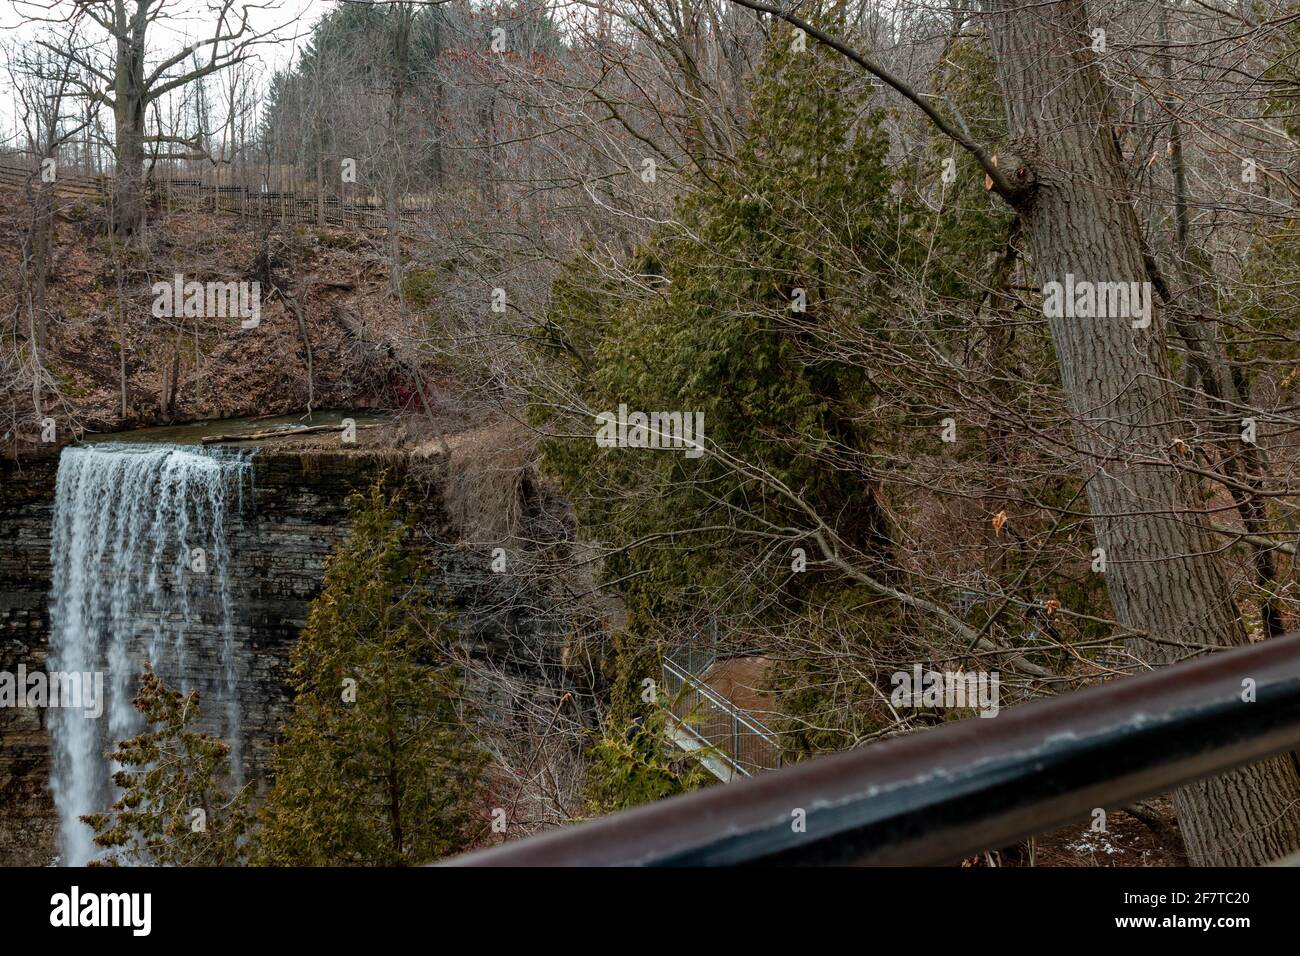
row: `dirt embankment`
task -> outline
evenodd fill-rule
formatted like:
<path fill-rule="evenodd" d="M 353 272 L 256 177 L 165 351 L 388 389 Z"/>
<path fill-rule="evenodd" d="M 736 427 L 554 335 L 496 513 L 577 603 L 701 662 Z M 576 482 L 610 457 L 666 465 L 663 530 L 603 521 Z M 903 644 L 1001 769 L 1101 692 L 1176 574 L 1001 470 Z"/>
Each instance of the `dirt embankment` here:
<path fill-rule="evenodd" d="M 102 208 L 81 201 L 59 200 L 47 281 L 48 342 L 39 359 L 45 373 L 38 416 L 33 393 L 34 362 L 23 265 L 24 241 L 31 224 L 31 206 L 19 191 L 0 191 L 0 233 L 10 240 L 0 245 L 0 309 L 11 318 L 0 340 L 0 365 L 7 373 L 0 385 L 0 446 L 36 440 L 41 418 L 55 418 L 60 441 L 83 434 L 223 417 L 283 414 L 309 407 L 379 407 L 419 411 L 443 401 L 452 391 L 450 377 L 423 363 L 411 345 L 411 321 L 391 292 L 380 240 L 365 233 L 327 227 L 264 225 L 232 215 L 190 210 L 156 210 L 144 236 L 125 245 L 108 239 Z M 255 328 L 241 315 L 157 315 L 155 283 L 175 284 L 176 278 L 203 283 L 257 283 L 258 319 Z"/>

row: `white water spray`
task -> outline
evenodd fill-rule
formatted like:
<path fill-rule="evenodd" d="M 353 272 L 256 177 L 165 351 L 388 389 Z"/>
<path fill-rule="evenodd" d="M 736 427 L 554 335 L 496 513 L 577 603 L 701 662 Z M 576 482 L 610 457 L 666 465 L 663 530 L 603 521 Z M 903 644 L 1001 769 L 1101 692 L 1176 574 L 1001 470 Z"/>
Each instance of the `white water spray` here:
<path fill-rule="evenodd" d="M 246 481 L 251 488 L 251 460 L 241 453 L 164 445 L 103 444 L 63 450 L 59 461 L 51 551 L 52 572 L 50 670 L 105 672 L 106 704 L 102 719 L 86 719 L 80 710 L 52 709 L 50 715 L 53 758 L 51 785 L 59 818 L 62 859 L 66 865 L 83 865 L 94 856 L 91 829 L 79 820 L 83 814 L 105 811 L 115 797 L 108 751 L 140 729 L 131 700 L 146 658 L 168 683 L 187 691 L 197 683 L 191 669 L 200 642 L 220 641 L 221 673 L 205 687 L 204 716 L 222 717 L 220 733 L 232 746 L 232 769 L 240 775 L 238 678 L 230 581 L 230 554 L 227 523 L 241 512 Z"/>

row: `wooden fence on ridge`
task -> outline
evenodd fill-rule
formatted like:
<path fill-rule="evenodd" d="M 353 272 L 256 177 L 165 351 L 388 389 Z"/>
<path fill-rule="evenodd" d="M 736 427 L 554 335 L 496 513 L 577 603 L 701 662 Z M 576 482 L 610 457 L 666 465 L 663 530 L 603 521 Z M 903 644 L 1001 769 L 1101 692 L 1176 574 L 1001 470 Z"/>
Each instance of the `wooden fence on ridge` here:
<path fill-rule="evenodd" d="M 253 190 L 243 186 L 221 186 L 205 184 L 196 179 L 151 175 L 145 180 L 151 203 L 169 209 L 186 208 L 230 214 L 256 221 L 338 226 L 369 231 L 387 232 L 389 212 L 381 201 L 346 201 L 336 197 L 302 196 L 294 192 Z M 57 196 L 106 204 L 112 197 L 115 177 L 59 173 L 53 183 Z M 40 171 L 32 167 L 0 161 L 0 188 L 23 188 L 28 182 L 40 186 Z M 402 224 L 419 226 L 433 214 L 431 210 L 402 208 L 397 215 Z"/>

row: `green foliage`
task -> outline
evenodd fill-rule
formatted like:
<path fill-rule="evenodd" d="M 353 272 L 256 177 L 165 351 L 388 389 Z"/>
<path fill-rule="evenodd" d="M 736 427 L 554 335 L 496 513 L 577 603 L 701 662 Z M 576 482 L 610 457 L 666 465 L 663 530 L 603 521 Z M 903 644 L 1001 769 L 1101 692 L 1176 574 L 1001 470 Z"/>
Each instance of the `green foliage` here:
<path fill-rule="evenodd" d="M 611 812 L 697 788 L 715 779 L 697 761 L 668 743 L 665 731 L 666 714 L 662 700 L 645 700 L 645 678 L 661 673 L 661 657 L 655 648 L 638 639 L 636 632 L 642 629 L 632 620 L 629 629 L 615 634 L 611 653 L 615 672 L 601 726 L 587 751 L 588 760 L 585 783 L 588 812 L 595 815 Z"/>
<path fill-rule="evenodd" d="M 412 268 L 407 270 L 402 279 L 403 298 L 410 307 L 417 311 L 427 311 L 433 306 L 442 290 L 437 270 Z"/>
<path fill-rule="evenodd" d="M 1274 223 L 1252 243 L 1238 284 L 1225 290 L 1226 313 L 1240 317 L 1252 330 L 1243 334 L 1239 323 L 1223 323 L 1220 327 L 1241 383 L 1245 385 L 1281 360 L 1291 365 L 1283 368 L 1282 387 L 1291 389 L 1300 379 L 1300 350 L 1297 346 L 1295 331 L 1300 325 L 1300 310 L 1295 299 L 1295 277 L 1300 269 L 1300 219 L 1293 217 Z M 1270 85 L 1265 109 L 1293 140 L 1300 138 L 1300 61 L 1295 54 L 1300 47 L 1300 19 L 1279 31 L 1275 65 L 1264 74 Z M 1266 174 L 1262 169 L 1257 175 L 1265 190 L 1269 188 Z M 1209 253 L 1199 253 L 1203 272 L 1212 272 L 1211 266 L 1202 262 Z M 1267 359 L 1262 365 L 1256 360 Z"/>
<path fill-rule="evenodd" d="M 443 664 L 450 635 L 446 613 L 422 587 L 427 570 L 409 540 L 410 528 L 400 513 L 400 501 L 388 498 L 377 484 L 367 495 L 354 495 L 352 537 L 331 557 L 322 593 L 314 602 L 291 659 L 296 693 L 293 712 L 275 756 L 275 783 L 264 809 L 258 860 L 273 865 L 405 865 L 425 863 L 463 848 L 471 837 L 472 805 L 484 759 L 472 741 L 458 678 L 452 668 Z"/>
<path fill-rule="evenodd" d="M 1273 51 L 1274 65 L 1263 73 L 1271 88 L 1271 94 L 1268 98 L 1266 108 L 1268 114 L 1277 117 L 1279 123 L 1293 141 L 1300 137 L 1300 78 L 1300 59 L 1296 58 L 1300 46 L 1300 3 L 1295 3 L 1291 13 L 1290 24 L 1276 33 L 1277 45 Z"/>
<path fill-rule="evenodd" d="M 823 666 L 823 662 L 810 657 L 776 661 L 765 677 L 767 684 L 781 691 L 781 716 L 772 722 L 772 729 L 777 732 L 788 762 L 803 754 L 847 749 L 854 743 L 856 733 L 864 733 L 879 725 L 874 721 L 865 724 L 862 717 L 877 718 L 878 714 L 858 715 L 852 703 L 874 700 L 877 691 L 862 676 L 847 687 L 840 682 L 841 674 Z M 836 689 L 833 696 L 827 689 L 832 686 Z"/>
<path fill-rule="evenodd" d="M 643 700 L 646 678 L 654 679 L 661 672 L 662 660 L 659 649 L 639 636 L 650 628 L 640 621 L 635 611 L 629 615 L 625 628 L 614 634 L 610 650 L 610 662 L 615 673 L 609 689 L 606 713 L 614 721 L 623 722 L 643 719 L 655 706 Z"/>
<path fill-rule="evenodd" d="M 927 125 L 931 147 L 923 167 L 916 172 L 914 186 L 925 192 L 938 211 L 914 219 L 918 240 L 926 244 L 928 252 L 924 268 L 923 287 L 936 301 L 926 303 L 930 311 L 952 316 L 948 327 L 959 332 L 966 321 L 970 302 L 978 300 L 988 276 L 970 265 L 991 261 L 1005 242 L 1015 215 L 1002 201 L 985 190 L 985 172 L 970 153 Z M 995 145 L 1006 140 L 1005 120 L 996 77 L 996 67 L 988 51 L 976 40 L 958 38 L 950 44 L 936 71 L 933 87 L 959 111 L 976 142 Z M 951 158 L 956 179 L 950 184 L 943 183 L 944 163 Z"/>
<path fill-rule="evenodd" d="M 1283 387 L 1293 386 L 1300 377 L 1300 348 L 1297 348 L 1295 331 L 1300 325 L 1300 311 L 1295 298 L 1295 276 L 1300 273 L 1300 219 L 1279 223 L 1269 235 L 1257 239 L 1252 245 L 1245 269 L 1238 286 L 1228 292 L 1231 313 L 1239 316 L 1253 332 L 1243 335 L 1234 335 L 1231 329 L 1225 332 L 1230 355 L 1245 382 L 1258 375 L 1261 369 L 1283 362 L 1291 362 L 1282 379 Z M 1270 364 L 1261 366 L 1256 360 L 1266 356 Z"/>
<path fill-rule="evenodd" d="M 1032 419 L 1056 383 L 1056 363 L 1042 323 L 1017 322 L 1015 297 L 988 289 L 1009 276 L 1014 257 L 1005 256 L 1015 216 L 987 194 L 979 164 L 925 127 L 911 142 L 929 143 L 893 169 L 884 113 L 873 108 L 871 86 L 821 43 L 793 50 L 790 29 L 776 23 L 753 87 L 747 139 L 731 161 L 700 172 L 670 218 L 621 269 L 602 274 L 582 256 L 557 278 L 546 322 L 532 343 L 551 363 L 562 389 L 539 393 L 530 420 L 563 436 L 542 443 L 546 466 L 562 483 L 587 534 L 614 546 L 603 570 L 627 601 L 629 644 L 650 645 L 662 621 L 701 607 L 776 630 L 794 626 L 808 643 L 835 642 L 799 617 L 805 607 L 834 613 L 840 637 L 857 660 L 881 659 L 882 645 L 936 626 L 892 601 L 868 599 L 836 568 L 813 564 L 795 574 L 784 534 L 811 526 L 808 514 L 780 489 L 789 489 L 824 522 L 864 571 L 909 590 L 893 518 L 910 531 L 933 523 L 920 494 L 888 501 L 874 474 L 905 471 L 907 461 L 935 457 L 936 411 L 960 399 L 962 363 L 922 376 L 896 375 L 891 365 L 935 369 L 937 356 L 979 356 L 1001 404 Z M 864 702 L 876 697 L 870 673 L 845 674 L 827 655 L 806 667 L 775 663 L 765 677 L 784 714 L 775 720 L 792 754 L 848 746 L 893 718 Z M 555 412 L 575 402 L 594 414 L 618 410 L 703 412 L 706 445 L 726 452 L 692 459 L 675 452 L 605 448 L 583 438 L 596 424 Z M 980 143 L 1004 143 L 1006 134 L 993 61 L 980 43 L 954 36 L 932 82 L 937 94 Z M 1014 436 L 997 431 L 996 418 L 985 436 L 941 453 L 982 473 L 1003 474 L 1019 452 Z M 1078 483 L 1052 472 L 1022 491 L 1031 500 L 1070 500 Z M 1095 575 L 1075 589 L 1083 602 L 1101 594 Z M 621 669 L 614 704 L 634 688 L 622 681 L 636 669 Z M 799 542 L 814 563 L 822 554 L 811 535 Z M 843 19 L 822 18 L 830 33 L 848 35 Z M 954 181 L 942 178 L 947 157 L 953 158 Z"/>
<path fill-rule="evenodd" d="M 681 229 L 664 229 L 634 263 L 642 293 L 631 299 L 608 284 L 593 284 L 580 265 L 558 280 L 549 320 L 536 342 L 566 367 L 574 385 L 593 410 L 634 409 L 703 412 L 707 441 L 765 469 L 835 521 L 837 534 L 867 549 L 888 537 L 865 482 L 826 463 L 822 455 L 832 447 L 867 448 L 875 437 L 853 420 L 853 409 L 868 397 L 871 388 L 858 368 L 825 359 L 824 344 L 845 324 L 879 328 L 889 307 L 888 270 L 907 251 L 900 248 L 899 205 L 891 194 L 882 114 L 866 111 L 864 89 L 833 54 L 816 44 L 803 54 L 791 52 L 788 31 L 776 30 L 753 93 L 750 135 L 733 164 L 710 172 L 678 206 Z M 584 522 L 623 542 L 669 528 L 739 525 L 739 531 L 708 531 L 619 554 L 609 564 L 610 577 L 630 576 L 624 590 L 633 609 L 654 616 L 672 613 L 683 595 L 718 590 L 755 546 L 744 534 L 799 522 L 796 508 L 766 483 L 743 478 L 709 456 L 694 461 L 674 452 L 631 453 L 596 448 L 593 442 L 556 441 L 544 447 L 548 464 L 564 483 Z M 756 577 L 748 598 L 792 588 L 785 563 L 774 563 Z M 806 297 L 806 312 L 791 311 L 798 297 Z"/>
<path fill-rule="evenodd" d="M 621 304 L 620 289 L 613 279 L 599 274 L 593 278 L 588 263 L 580 258 L 571 261 L 558 275 L 552 285 L 550 302 L 545 322 L 534 333 L 533 346 L 563 363 L 568 375 L 582 386 L 597 360 L 596 349 L 607 330 L 609 318 Z M 635 269 L 641 276 L 652 277 L 661 275 L 647 254 Z M 642 300 L 633 297 L 629 307 L 637 308 Z"/>
<path fill-rule="evenodd" d="M 655 801 L 704 786 L 714 779 L 694 758 L 674 750 L 667 742 L 665 730 L 666 712 L 656 707 L 648 710 L 643 717 L 610 723 L 596 740 L 588 753 L 586 788 L 588 811 L 594 816 Z"/>
<path fill-rule="evenodd" d="M 192 725 L 200 719 L 199 692 L 182 693 L 166 686 L 146 664 L 134 705 L 151 729 L 119 744 L 111 758 L 121 766 L 112 779 L 123 792 L 109 812 L 87 815 L 81 819 L 96 831 L 94 842 L 108 852 L 92 865 L 229 866 L 245 863 L 243 837 L 250 823 L 246 790 L 230 796 L 222 783 L 228 779 L 230 746 L 211 734 L 196 732 Z"/>

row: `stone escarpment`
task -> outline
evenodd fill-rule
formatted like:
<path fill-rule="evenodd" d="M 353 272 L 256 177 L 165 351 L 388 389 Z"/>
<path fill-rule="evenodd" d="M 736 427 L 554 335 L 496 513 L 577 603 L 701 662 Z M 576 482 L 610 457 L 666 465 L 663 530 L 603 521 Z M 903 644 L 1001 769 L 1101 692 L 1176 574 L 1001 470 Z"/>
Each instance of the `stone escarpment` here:
<path fill-rule="evenodd" d="M 408 460 L 397 452 L 357 450 L 338 451 L 258 451 L 253 460 L 251 498 L 229 526 L 230 579 L 241 730 L 238 748 L 244 777 L 265 789 L 274 739 L 291 706 L 289 655 L 313 598 L 319 593 L 328 556 L 348 535 L 348 496 L 378 480 L 393 486 L 407 483 Z M 59 455 L 55 453 L 0 462 L 0 672 L 45 670 L 50 650 L 50 548 Z M 435 585 L 458 612 L 455 625 L 469 654 L 493 656 L 495 650 L 524 651 L 505 657 L 545 660 L 561 626 L 543 611 L 545 602 L 527 599 L 510 575 L 493 574 L 490 557 L 480 549 L 455 545 L 440 492 L 439 463 L 425 462 L 418 492 L 406 495 L 418 513 Z M 42 865 L 55 858 L 57 826 L 50 788 L 51 752 L 48 711 L 29 708 L 0 708 L 0 865 Z M 200 625 L 188 644 L 201 650 L 186 661 L 186 680 L 208 698 L 220 681 L 222 637 L 215 626 L 209 636 Z M 485 689 L 481 703 L 488 708 L 509 706 Z"/>

